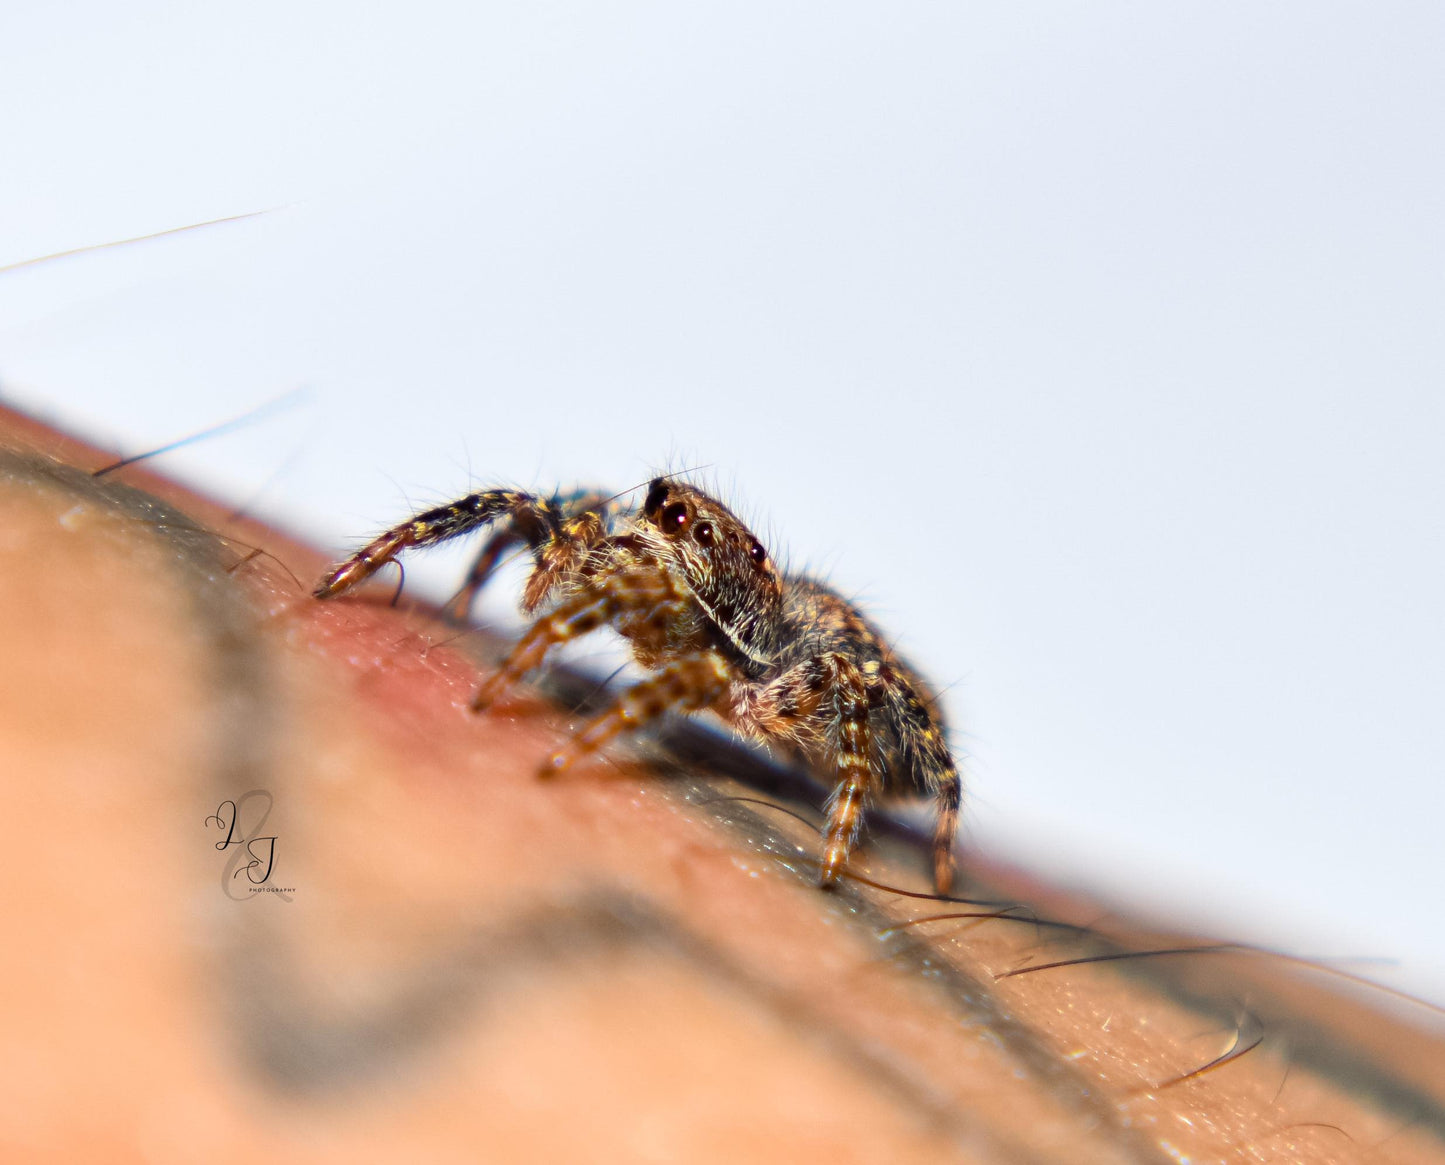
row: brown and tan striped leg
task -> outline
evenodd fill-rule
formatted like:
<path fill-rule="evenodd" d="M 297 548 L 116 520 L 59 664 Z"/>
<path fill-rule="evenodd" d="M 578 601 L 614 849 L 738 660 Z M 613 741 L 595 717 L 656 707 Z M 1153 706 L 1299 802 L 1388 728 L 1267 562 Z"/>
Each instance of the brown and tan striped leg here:
<path fill-rule="evenodd" d="M 838 723 L 838 744 L 836 761 L 839 782 L 830 801 L 819 885 L 830 888 L 842 876 L 861 827 L 864 809 L 875 782 L 871 766 L 871 736 L 866 682 L 858 666 L 842 655 L 831 654 L 822 660 L 832 672 L 830 687 Z"/>
<path fill-rule="evenodd" d="M 860 829 L 865 806 L 877 780 L 871 768 L 871 734 L 866 678 L 854 662 L 839 653 L 827 653 L 799 663 L 772 681 L 748 703 L 739 725 L 763 739 L 792 740 L 809 750 L 809 741 L 832 733 L 818 730 L 819 719 L 836 720 L 837 751 L 833 758 L 838 780 L 830 799 L 819 883 L 825 887 L 834 885 L 843 873 Z"/>
<path fill-rule="evenodd" d="M 512 649 L 498 670 L 480 686 L 471 703 L 472 710 L 480 712 L 489 707 L 502 693 L 522 680 L 526 674 L 541 665 L 546 655 L 553 647 L 593 631 L 613 617 L 616 606 L 615 597 L 603 591 L 587 591 L 564 603 L 555 610 L 532 624 Z"/>
<path fill-rule="evenodd" d="M 464 535 L 509 516 L 524 539 L 535 546 L 555 538 L 560 518 L 549 501 L 521 491 L 493 490 L 471 494 L 457 501 L 425 511 L 381 534 L 359 552 L 332 567 L 312 591 L 316 598 L 327 598 L 339 594 L 367 578 L 405 550 L 434 544 Z"/>
<path fill-rule="evenodd" d="M 481 685 L 471 704 L 474 711 L 483 711 L 504 691 L 518 682 L 529 672 L 540 665 L 551 648 L 586 634 L 635 610 L 655 611 L 668 608 L 680 602 L 665 575 L 619 572 L 595 579 L 589 587 L 532 624 L 513 648 L 499 669 Z"/>
<path fill-rule="evenodd" d="M 933 867 L 935 888 L 939 894 L 948 894 L 952 886 L 956 869 L 954 843 L 962 794 L 961 778 L 947 745 L 940 720 L 928 710 L 922 697 L 909 678 L 891 669 L 883 698 L 892 706 L 892 718 L 923 774 L 923 788 L 936 800 L 936 818 L 933 842 Z"/>
<path fill-rule="evenodd" d="M 629 689 L 606 711 L 597 717 L 555 754 L 543 768 L 540 775 L 549 776 L 565 769 L 581 757 L 596 750 L 620 734 L 637 730 L 668 711 L 693 712 L 706 708 L 728 689 L 732 674 L 727 662 L 713 652 L 675 660 L 654 676 L 639 682 Z"/>
<path fill-rule="evenodd" d="M 490 579 L 502 557 L 513 548 L 525 544 L 526 540 L 515 529 L 507 528 L 496 532 L 489 537 L 473 561 L 464 584 L 448 603 L 445 609 L 446 618 L 457 623 L 467 623 L 477 597 Z"/>
<path fill-rule="evenodd" d="M 937 813 L 933 843 L 934 875 L 936 893 L 947 896 L 952 888 L 956 870 L 956 862 L 954 846 L 962 793 L 962 782 L 956 768 L 950 763 L 945 772 L 940 774 L 937 795 Z"/>

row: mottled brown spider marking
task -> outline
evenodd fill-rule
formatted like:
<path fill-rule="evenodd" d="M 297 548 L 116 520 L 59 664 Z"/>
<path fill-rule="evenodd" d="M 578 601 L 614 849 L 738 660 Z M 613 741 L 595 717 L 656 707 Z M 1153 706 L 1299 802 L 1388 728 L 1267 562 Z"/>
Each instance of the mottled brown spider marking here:
<path fill-rule="evenodd" d="M 880 796 L 929 796 L 937 803 L 933 866 L 935 887 L 945 893 L 954 879 L 953 843 L 962 789 L 934 695 L 854 606 L 820 582 L 801 575 L 782 575 L 757 537 L 722 503 L 687 483 L 658 477 L 636 510 L 593 490 L 545 498 L 519 491 L 487 490 L 427 511 L 387 531 L 325 575 L 314 591 L 320 599 L 346 591 L 407 550 L 493 527 L 452 610 L 463 616 L 507 549 L 527 545 L 535 562 L 521 599 L 525 611 L 543 610 L 498 669 L 479 689 L 472 706 L 481 711 L 545 660 L 551 648 L 607 625 L 626 640 L 640 665 L 654 674 L 626 691 L 550 760 L 542 772 L 557 772 L 582 755 L 669 712 L 711 711 L 745 735 L 803 754 L 832 784 L 819 881 L 829 887 L 843 875 L 871 800 Z"/>

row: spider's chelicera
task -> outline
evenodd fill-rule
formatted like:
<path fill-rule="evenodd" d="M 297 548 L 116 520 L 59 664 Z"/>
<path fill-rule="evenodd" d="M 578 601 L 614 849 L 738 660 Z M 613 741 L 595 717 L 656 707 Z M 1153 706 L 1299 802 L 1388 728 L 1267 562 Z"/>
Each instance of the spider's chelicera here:
<path fill-rule="evenodd" d="M 934 695 L 853 605 L 814 578 L 781 572 L 756 536 L 725 505 L 691 485 L 669 478 L 652 480 L 640 510 L 592 491 L 546 497 L 513 490 L 485 490 L 419 514 L 382 534 L 355 555 L 333 567 L 313 591 L 318 598 L 337 596 L 405 551 L 493 527 L 457 603 L 464 613 L 508 548 L 528 545 L 536 563 L 523 591 L 522 606 L 527 613 L 541 612 L 472 702 L 480 711 L 542 662 L 550 648 L 606 625 L 621 635 L 648 676 L 625 691 L 544 767 L 554 773 L 624 731 L 634 730 L 666 712 L 711 711 L 744 735 L 796 751 L 832 784 L 819 882 L 831 887 L 843 873 L 870 801 L 877 796 L 929 796 L 937 803 L 933 881 L 941 894 L 951 887 L 961 784 Z"/>

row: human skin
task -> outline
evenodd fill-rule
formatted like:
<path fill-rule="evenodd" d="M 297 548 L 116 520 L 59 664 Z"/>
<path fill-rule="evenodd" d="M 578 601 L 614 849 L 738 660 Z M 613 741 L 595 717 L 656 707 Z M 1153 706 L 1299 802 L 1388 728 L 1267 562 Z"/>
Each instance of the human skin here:
<path fill-rule="evenodd" d="M 547 1161 L 1445 1161 L 1445 1043 L 1430 1012 L 1390 1012 L 1260 956 L 1172 956 L 998 978 L 1010 969 L 1108 949 L 1017 920 L 912 920 L 971 910 L 848 882 L 832 893 L 816 888 L 818 835 L 807 805 L 741 783 L 758 765 L 707 736 L 602 755 L 547 783 L 535 774 L 579 717 L 528 689 L 479 718 L 466 708 L 497 645 L 456 631 L 422 606 L 391 607 L 386 583 L 322 604 L 307 595 L 329 557 L 136 467 L 94 478 L 108 457 L 12 413 L 0 412 L 0 629 L 6 649 L 0 724 L 7 811 L 0 818 L 7 882 L 0 981 L 0 1160 Z M 975 856 L 963 865 L 962 892 L 1080 922 L 1096 907 Z M 883 821 L 853 869 L 889 886 L 926 889 L 926 849 Z M 1110 918 L 1110 934 L 1146 946 L 1184 943 Z M 1259 1031 L 1257 1050 L 1198 1076 L 1190 1073 Z M 227 846 L 230 803 L 239 803 L 242 844 Z"/>

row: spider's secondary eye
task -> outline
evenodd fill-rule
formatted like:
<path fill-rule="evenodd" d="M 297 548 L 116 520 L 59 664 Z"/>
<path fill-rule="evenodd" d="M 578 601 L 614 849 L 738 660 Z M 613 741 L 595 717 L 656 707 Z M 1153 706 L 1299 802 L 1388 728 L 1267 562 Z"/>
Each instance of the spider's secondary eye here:
<path fill-rule="evenodd" d="M 698 543 L 706 547 L 713 545 L 714 539 L 714 533 L 712 525 L 707 522 L 701 522 L 696 527 L 694 531 L 694 536 Z"/>
<path fill-rule="evenodd" d="M 664 533 L 673 534 L 680 533 L 688 524 L 691 518 L 687 505 L 681 502 L 675 502 L 663 508 L 659 518 L 659 527 Z"/>
<path fill-rule="evenodd" d="M 752 560 L 755 565 L 760 566 L 765 562 L 767 556 L 766 551 L 762 545 L 755 540 L 750 547 L 749 553 Z"/>

